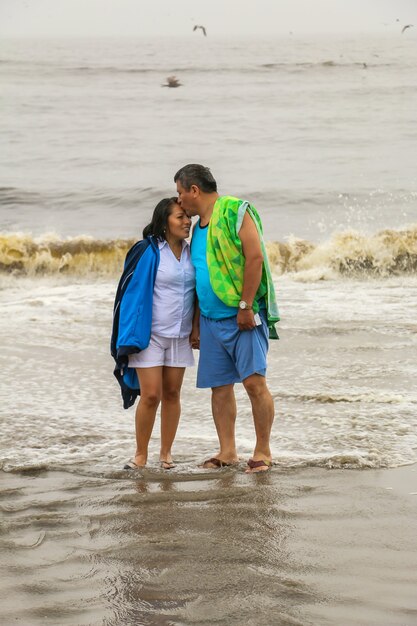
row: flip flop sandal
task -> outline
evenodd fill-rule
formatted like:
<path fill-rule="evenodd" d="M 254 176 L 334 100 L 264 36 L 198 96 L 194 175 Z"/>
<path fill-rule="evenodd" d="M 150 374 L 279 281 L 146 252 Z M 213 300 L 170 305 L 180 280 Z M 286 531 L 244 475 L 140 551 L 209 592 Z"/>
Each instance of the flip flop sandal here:
<path fill-rule="evenodd" d="M 124 466 L 123 469 L 126 470 L 133 470 L 140 469 L 140 468 L 133 460 L 129 460 Z"/>
<path fill-rule="evenodd" d="M 229 467 L 237 464 L 235 463 L 229 463 L 215 457 L 203 461 L 202 468 L 207 469 L 219 469 L 225 467 Z M 206 467 L 207 464 L 211 464 L 215 467 Z"/>
<path fill-rule="evenodd" d="M 268 471 L 272 466 L 272 461 L 266 460 L 260 460 L 256 461 L 252 459 L 248 459 L 250 460 L 247 463 L 248 467 L 252 470 L 265 467 Z M 267 470 L 262 470 L 265 471 Z"/>
<path fill-rule="evenodd" d="M 175 468 L 175 464 L 172 462 L 164 461 L 160 461 L 160 467 L 165 470 L 169 470 Z"/>

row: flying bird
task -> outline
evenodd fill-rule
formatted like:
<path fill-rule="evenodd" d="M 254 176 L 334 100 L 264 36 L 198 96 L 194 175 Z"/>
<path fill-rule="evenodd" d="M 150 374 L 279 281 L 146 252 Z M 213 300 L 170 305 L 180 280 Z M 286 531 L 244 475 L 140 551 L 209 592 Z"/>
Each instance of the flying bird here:
<path fill-rule="evenodd" d="M 403 34 L 404 33 L 406 29 L 413 27 L 413 25 L 412 24 L 409 24 L 405 25 L 402 29 L 401 34 Z"/>
<path fill-rule="evenodd" d="M 176 88 L 182 85 L 179 81 L 175 76 L 170 76 L 166 78 L 167 82 L 167 83 L 162 85 L 163 87 Z"/>
<path fill-rule="evenodd" d="M 206 30 L 204 26 L 200 25 L 195 25 L 193 29 L 193 31 L 196 31 L 197 29 L 201 29 L 205 37 L 206 36 L 207 36 Z"/>

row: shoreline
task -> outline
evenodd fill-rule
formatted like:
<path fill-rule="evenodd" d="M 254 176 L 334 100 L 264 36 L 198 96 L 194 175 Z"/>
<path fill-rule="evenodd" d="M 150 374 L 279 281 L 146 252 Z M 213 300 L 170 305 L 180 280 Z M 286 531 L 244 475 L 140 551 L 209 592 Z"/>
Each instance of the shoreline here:
<path fill-rule="evenodd" d="M 417 550 L 415 542 L 417 503 L 417 464 L 388 469 L 347 470 L 315 468 L 275 469 L 263 474 L 249 475 L 232 469 L 204 470 L 194 473 L 148 471 L 146 475 L 115 472 L 113 476 L 61 471 L 1 473 L 1 507 L 4 521 L 1 542 L 5 558 L 0 570 L 4 597 L 3 624 L 48 625 L 142 624 L 179 626 L 214 623 L 226 626 L 264 622 L 276 625 L 412 626 L 417 616 Z"/>

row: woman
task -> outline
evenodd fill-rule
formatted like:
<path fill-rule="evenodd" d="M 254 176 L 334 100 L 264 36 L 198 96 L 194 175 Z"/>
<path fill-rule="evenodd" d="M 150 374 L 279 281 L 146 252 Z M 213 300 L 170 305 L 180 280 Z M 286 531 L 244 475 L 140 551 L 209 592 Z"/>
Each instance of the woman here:
<path fill-rule="evenodd" d="M 143 231 L 143 241 L 138 242 L 127 254 L 124 273 L 120 281 L 116 298 L 112 342 L 112 354 L 116 361 L 115 374 L 121 384 L 125 408 L 132 405 L 136 397 L 140 392 L 140 400 L 136 409 L 136 453 L 123 469 L 134 469 L 144 467 L 147 462 L 149 442 L 152 432 L 158 407 L 161 402 L 161 436 L 160 463 L 163 470 L 174 467 L 171 452 L 180 417 L 180 391 L 186 366 L 195 364 L 189 339 L 191 333 L 195 293 L 195 273 L 191 262 L 189 245 L 185 240 L 190 234 L 191 220 L 174 198 L 160 200 L 155 208 L 151 222 Z"/>

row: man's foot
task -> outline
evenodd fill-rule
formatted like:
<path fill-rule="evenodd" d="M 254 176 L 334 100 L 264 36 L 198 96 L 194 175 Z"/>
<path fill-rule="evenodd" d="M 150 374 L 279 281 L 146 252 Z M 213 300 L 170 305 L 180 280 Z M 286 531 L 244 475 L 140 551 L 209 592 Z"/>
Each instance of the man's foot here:
<path fill-rule="evenodd" d="M 160 467 L 165 470 L 169 470 L 174 468 L 175 466 L 175 464 L 171 461 L 164 460 L 160 460 Z"/>
<path fill-rule="evenodd" d="M 247 462 L 248 468 L 245 473 L 255 473 L 264 472 L 270 470 L 272 466 L 272 461 L 267 459 L 256 460 L 251 459 Z"/>
<path fill-rule="evenodd" d="M 214 457 L 212 457 L 212 458 L 205 460 L 201 466 L 204 469 L 220 469 L 224 467 L 228 467 L 237 465 L 238 464 L 238 460 L 234 461 L 224 461 L 218 458 Z"/>

